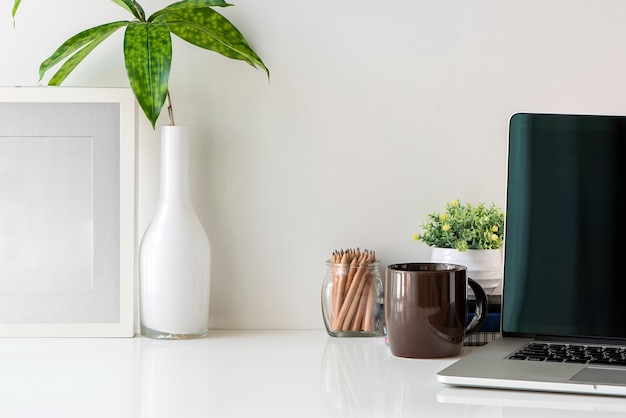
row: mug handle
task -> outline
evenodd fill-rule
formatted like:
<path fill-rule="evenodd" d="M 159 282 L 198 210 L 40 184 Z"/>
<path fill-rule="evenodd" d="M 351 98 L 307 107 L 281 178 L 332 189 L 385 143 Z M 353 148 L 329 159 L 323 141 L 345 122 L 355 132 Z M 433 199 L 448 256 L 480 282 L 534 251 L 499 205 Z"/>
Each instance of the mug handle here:
<path fill-rule="evenodd" d="M 489 304 L 487 297 L 481 285 L 474 280 L 468 277 L 468 283 L 473 291 L 476 298 L 476 306 L 473 318 L 467 326 L 465 330 L 465 335 L 468 335 L 478 330 L 485 321 L 487 319 L 487 315 Z"/>

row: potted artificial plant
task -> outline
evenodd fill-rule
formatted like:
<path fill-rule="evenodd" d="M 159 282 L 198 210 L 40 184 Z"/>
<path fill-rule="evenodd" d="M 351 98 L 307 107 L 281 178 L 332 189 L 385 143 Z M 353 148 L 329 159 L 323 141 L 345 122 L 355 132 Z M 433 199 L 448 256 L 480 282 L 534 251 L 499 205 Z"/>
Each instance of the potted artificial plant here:
<path fill-rule="evenodd" d="M 172 55 L 171 33 L 200 48 L 216 52 L 228 58 L 244 61 L 254 67 L 260 67 L 270 76 L 267 68 L 236 27 L 213 8 L 232 6 L 222 0 L 184 0 L 173 3 L 147 17 L 139 3 L 134 0 L 111 0 L 132 14 L 133 20 L 115 21 L 84 30 L 68 39 L 42 63 L 39 69 L 40 81 L 52 68 L 57 68 L 47 85 L 59 86 L 81 61 L 104 40 L 119 29 L 125 28 L 123 48 L 124 60 L 130 86 L 142 110 L 154 129 L 158 118 L 167 100 L 169 126 L 162 126 L 162 156 L 161 195 L 156 214 L 143 236 L 139 252 L 141 333 L 149 337 L 177 339 L 199 337 L 207 334 L 209 321 L 210 251 L 208 239 L 192 205 L 188 190 L 188 131 L 186 127 L 176 126 L 168 86 Z M 14 18 L 21 0 L 14 0 L 13 12 Z"/>
<path fill-rule="evenodd" d="M 464 265 L 468 268 L 468 276 L 477 281 L 484 289 L 487 294 L 491 293 L 499 284 L 502 276 L 502 254 L 504 219 L 504 211 L 494 204 L 488 207 L 483 202 L 476 205 L 464 204 L 459 200 L 454 200 L 445 204 L 445 210 L 441 213 L 434 212 L 427 214 L 427 219 L 421 226 L 424 232 L 413 235 L 414 240 L 423 242 L 432 248 L 430 260 L 434 262 L 440 262 Z"/>

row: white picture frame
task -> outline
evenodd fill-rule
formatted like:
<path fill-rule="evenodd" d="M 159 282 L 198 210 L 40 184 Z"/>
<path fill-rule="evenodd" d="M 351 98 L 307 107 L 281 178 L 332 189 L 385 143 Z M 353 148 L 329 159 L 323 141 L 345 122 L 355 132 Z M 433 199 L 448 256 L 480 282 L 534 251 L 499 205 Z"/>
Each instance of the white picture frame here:
<path fill-rule="evenodd" d="M 136 237 L 135 186 L 136 182 L 136 102 L 130 88 L 28 87 L 0 87 L 0 337 L 133 337 L 135 332 L 134 313 Z"/>

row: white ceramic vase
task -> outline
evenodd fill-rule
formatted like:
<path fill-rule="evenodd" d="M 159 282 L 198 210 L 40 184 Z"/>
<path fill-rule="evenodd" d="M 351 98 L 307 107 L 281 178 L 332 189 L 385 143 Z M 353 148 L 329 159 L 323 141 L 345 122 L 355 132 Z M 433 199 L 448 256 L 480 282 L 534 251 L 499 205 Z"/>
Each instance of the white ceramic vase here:
<path fill-rule="evenodd" d="M 183 339 L 201 337 L 207 335 L 209 323 L 210 272 L 210 247 L 208 238 L 192 204 L 189 191 L 189 132 L 186 126 L 163 126 L 161 133 L 161 174 L 160 197 L 155 216 L 146 230 L 141 243 L 139 253 L 140 308 L 141 331 L 142 335 L 153 338 L 172 339 Z"/>
<path fill-rule="evenodd" d="M 502 249 L 474 250 L 459 251 L 455 249 L 433 247 L 430 261 L 463 265 L 467 267 L 469 277 L 473 279 L 481 285 L 487 295 L 491 294 L 501 283 L 503 271 L 503 266 Z M 473 296 L 473 292 L 468 287 L 468 294 Z"/>

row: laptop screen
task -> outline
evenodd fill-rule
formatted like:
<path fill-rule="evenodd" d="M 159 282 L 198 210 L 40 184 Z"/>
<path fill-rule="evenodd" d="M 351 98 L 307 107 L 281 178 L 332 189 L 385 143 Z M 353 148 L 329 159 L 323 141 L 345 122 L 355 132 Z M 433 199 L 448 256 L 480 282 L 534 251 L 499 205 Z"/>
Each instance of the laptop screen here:
<path fill-rule="evenodd" d="M 514 114 L 510 121 L 505 238 L 502 332 L 507 336 L 569 336 L 608 339 L 626 338 L 626 206 L 621 201 L 626 193 L 626 116 Z"/>

